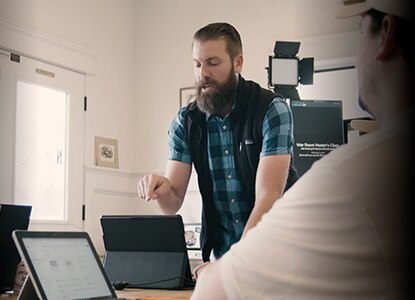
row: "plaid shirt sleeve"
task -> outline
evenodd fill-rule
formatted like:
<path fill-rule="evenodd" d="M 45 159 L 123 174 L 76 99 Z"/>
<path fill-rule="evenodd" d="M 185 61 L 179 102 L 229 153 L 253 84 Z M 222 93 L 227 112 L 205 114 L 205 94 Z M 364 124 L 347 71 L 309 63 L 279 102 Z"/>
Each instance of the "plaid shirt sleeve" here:
<path fill-rule="evenodd" d="M 282 154 L 291 154 L 293 145 L 293 119 L 291 110 L 285 100 L 278 97 L 273 100 L 270 104 L 265 115 L 262 127 L 263 140 L 262 149 L 260 156 L 264 156 Z"/>
<path fill-rule="evenodd" d="M 184 118 L 185 112 L 185 108 L 182 108 L 178 113 L 172 122 L 168 133 L 169 139 L 169 147 L 168 160 L 173 160 L 182 162 L 186 163 L 190 163 L 192 162 L 188 147 L 187 138 L 185 137 Z"/>

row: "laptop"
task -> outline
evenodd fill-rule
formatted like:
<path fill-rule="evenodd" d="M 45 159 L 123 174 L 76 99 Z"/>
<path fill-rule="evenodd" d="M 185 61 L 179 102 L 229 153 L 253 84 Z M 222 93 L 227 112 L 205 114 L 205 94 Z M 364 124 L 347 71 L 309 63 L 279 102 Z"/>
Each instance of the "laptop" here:
<path fill-rule="evenodd" d="M 100 218 L 105 249 L 104 267 L 111 281 L 120 281 L 128 283 L 128 287 L 139 288 L 164 289 L 190 289 L 194 287 L 185 240 L 183 221 L 181 215 L 131 215 L 125 216 L 105 215 Z"/>
<path fill-rule="evenodd" d="M 25 282 L 21 291 L 18 299 L 34 299 L 31 295 L 42 300 L 49 299 L 115 299 L 117 298 L 114 288 L 106 275 L 96 251 L 89 236 L 86 232 L 42 232 L 17 230 L 12 233 L 14 241 L 28 272 L 28 277 Z"/>
<path fill-rule="evenodd" d="M 12 232 L 17 229 L 25 230 L 28 228 L 32 206 L 26 205 L 0 204 L 0 292 L 2 293 L 12 291 L 16 275 L 17 266 L 21 259 L 12 238 Z"/>

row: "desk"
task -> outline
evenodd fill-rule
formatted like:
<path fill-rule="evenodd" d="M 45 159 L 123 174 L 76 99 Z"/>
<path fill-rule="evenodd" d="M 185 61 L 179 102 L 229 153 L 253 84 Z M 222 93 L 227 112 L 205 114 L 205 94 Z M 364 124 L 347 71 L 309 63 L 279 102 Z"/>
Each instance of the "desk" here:
<path fill-rule="evenodd" d="M 186 300 L 190 299 L 191 293 L 192 295 L 193 290 L 171 290 L 149 289 L 128 289 L 128 288 L 121 291 L 116 291 L 117 297 L 138 300 Z M 0 297 L 1 300 L 16 300 L 18 295 L 13 295 L 1 294 Z"/>
<path fill-rule="evenodd" d="M 118 297 L 137 300 L 186 300 L 190 299 L 191 293 L 192 295 L 193 290 L 172 290 L 150 289 L 130 289 L 126 289 L 121 291 L 116 291 Z"/>

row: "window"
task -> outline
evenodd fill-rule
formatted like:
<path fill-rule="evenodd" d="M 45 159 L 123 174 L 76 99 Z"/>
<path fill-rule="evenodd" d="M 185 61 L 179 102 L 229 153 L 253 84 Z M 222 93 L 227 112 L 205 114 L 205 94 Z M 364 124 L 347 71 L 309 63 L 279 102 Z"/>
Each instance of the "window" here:
<path fill-rule="evenodd" d="M 66 165 L 67 117 L 68 95 L 64 92 L 59 91 L 29 83 L 17 82 L 16 118 L 16 143 L 15 166 L 15 204 L 32 204 L 32 220 L 67 220 Z"/>

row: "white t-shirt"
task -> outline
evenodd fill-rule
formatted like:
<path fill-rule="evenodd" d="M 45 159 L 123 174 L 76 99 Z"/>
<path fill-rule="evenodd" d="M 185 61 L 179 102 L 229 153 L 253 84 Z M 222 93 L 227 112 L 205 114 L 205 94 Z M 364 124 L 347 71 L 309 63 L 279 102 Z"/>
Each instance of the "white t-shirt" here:
<path fill-rule="evenodd" d="M 397 120 L 386 129 L 365 135 L 350 144 L 340 147 L 315 163 L 282 198 L 278 200 L 257 226 L 249 231 L 246 237 L 236 244 L 222 257 L 220 265 L 221 279 L 229 299 L 366 299 L 399 299 L 405 288 L 406 244 L 409 225 L 405 222 L 409 196 L 405 187 L 410 187 L 407 172 L 411 166 L 407 160 L 411 155 L 408 143 L 410 139 L 409 125 Z"/>

